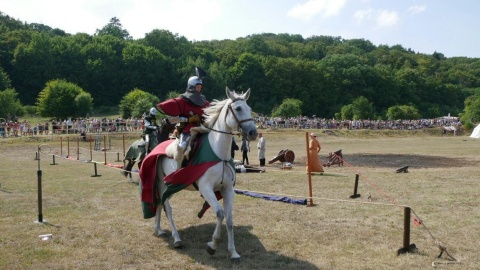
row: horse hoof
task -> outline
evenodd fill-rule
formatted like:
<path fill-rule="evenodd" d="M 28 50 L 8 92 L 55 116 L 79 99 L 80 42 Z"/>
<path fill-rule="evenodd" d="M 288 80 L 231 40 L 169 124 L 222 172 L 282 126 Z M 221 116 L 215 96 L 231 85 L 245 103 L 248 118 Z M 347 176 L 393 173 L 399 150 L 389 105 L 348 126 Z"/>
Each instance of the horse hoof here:
<path fill-rule="evenodd" d="M 207 248 L 206 249 L 208 254 L 213 255 L 215 254 L 216 250 L 212 249 L 211 247 L 207 245 Z"/>
<path fill-rule="evenodd" d="M 239 264 L 241 260 L 240 261 L 240 257 L 236 258 L 232 258 L 230 259 L 231 263 L 235 264 Z"/>
<path fill-rule="evenodd" d="M 175 247 L 173 248 L 183 248 L 184 247 L 183 242 L 184 241 L 176 241 L 178 242 L 174 242 L 173 246 Z"/>

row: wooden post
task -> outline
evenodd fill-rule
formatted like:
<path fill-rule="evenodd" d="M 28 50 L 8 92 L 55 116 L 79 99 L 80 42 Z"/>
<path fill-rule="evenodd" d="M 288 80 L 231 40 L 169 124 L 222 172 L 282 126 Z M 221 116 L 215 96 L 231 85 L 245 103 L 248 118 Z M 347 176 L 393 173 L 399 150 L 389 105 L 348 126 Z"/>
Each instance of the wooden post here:
<path fill-rule="evenodd" d="M 79 150 L 79 144 L 80 138 L 77 138 L 77 160 L 79 160 L 80 151 Z"/>
<path fill-rule="evenodd" d="M 93 162 L 94 166 L 94 175 L 91 175 L 91 177 L 98 177 L 102 175 L 97 174 L 97 163 L 95 162 Z"/>
<path fill-rule="evenodd" d="M 69 152 L 70 153 L 69 149 L 70 151 L 69 144 L 69 138 L 67 135 L 67 157 L 71 157 L 70 156 Z M 67 128 L 68 130 L 68 127 Z"/>
<path fill-rule="evenodd" d="M 60 156 L 63 156 L 63 144 L 62 137 L 60 137 L 60 142 L 61 146 L 60 149 Z"/>
<path fill-rule="evenodd" d="M 404 226 L 403 243 L 403 247 L 398 250 L 397 251 L 397 255 L 413 252 L 416 248 L 416 244 L 410 244 L 410 232 L 411 212 L 411 208 L 409 207 L 404 207 Z"/>
<path fill-rule="evenodd" d="M 89 144 L 90 142 L 90 161 L 94 160 L 93 159 L 92 148 L 92 137 L 90 134 Z"/>
<path fill-rule="evenodd" d="M 122 139 L 123 143 L 123 157 L 125 157 L 125 133 L 122 133 L 123 141 Z"/>
<path fill-rule="evenodd" d="M 361 196 L 360 194 L 357 194 L 358 186 L 359 178 L 359 174 L 356 174 L 354 187 L 354 191 L 353 195 L 350 196 L 350 198 L 357 198 Z"/>
<path fill-rule="evenodd" d="M 106 135 L 104 135 L 104 149 L 103 147 L 104 152 L 104 156 L 105 160 L 104 164 L 106 165 L 107 163 L 107 155 L 106 140 Z"/>
<path fill-rule="evenodd" d="M 312 183 L 311 180 L 311 173 L 309 163 L 310 165 L 309 148 L 309 136 L 307 131 L 306 134 L 306 140 L 307 166 L 307 170 L 309 186 L 309 192 L 310 202 L 309 206 L 314 206 L 313 201 Z"/>

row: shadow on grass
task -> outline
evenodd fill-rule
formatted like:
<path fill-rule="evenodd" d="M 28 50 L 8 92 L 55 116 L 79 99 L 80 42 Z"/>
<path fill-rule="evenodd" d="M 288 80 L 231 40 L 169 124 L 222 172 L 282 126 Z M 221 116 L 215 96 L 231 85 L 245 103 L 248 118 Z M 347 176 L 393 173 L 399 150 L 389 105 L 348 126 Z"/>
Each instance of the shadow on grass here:
<path fill-rule="evenodd" d="M 178 253 L 186 255 L 190 257 L 196 262 L 217 269 L 224 269 L 228 268 L 241 269 L 320 269 L 308 261 L 282 255 L 275 251 L 268 251 L 257 237 L 250 232 L 251 226 L 234 226 L 235 247 L 241 258 L 240 263 L 234 264 L 230 262 L 230 254 L 227 249 L 227 243 L 228 243 L 225 226 L 223 224 L 221 240 L 219 247 L 213 256 L 208 254 L 206 250 L 207 242 L 210 241 L 216 225 L 212 223 L 186 228 L 178 231 L 184 243 L 184 248 L 176 249 Z M 159 238 L 169 243 L 169 245 L 173 250 L 173 241 L 170 231 L 167 236 Z M 278 250 L 283 249 L 279 245 Z"/>

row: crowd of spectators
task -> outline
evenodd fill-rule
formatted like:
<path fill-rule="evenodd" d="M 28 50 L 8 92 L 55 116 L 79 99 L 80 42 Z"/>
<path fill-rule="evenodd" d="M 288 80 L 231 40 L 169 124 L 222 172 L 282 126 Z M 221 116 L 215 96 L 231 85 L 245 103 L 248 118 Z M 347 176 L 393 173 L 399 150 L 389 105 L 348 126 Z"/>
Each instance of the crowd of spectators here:
<path fill-rule="evenodd" d="M 69 118 L 67 119 L 54 119 L 50 121 L 42 123 L 32 124 L 25 120 L 20 122 L 12 120 L 8 121 L 0 121 L 0 137 L 12 137 L 27 136 L 44 135 L 67 134 L 79 134 L 109 132 L 140 132 L 143 128 L 143 119 L 132 118 L 124 119 L 119 118 L 115 119 L 105 118 L 101 119 L 97 118 L 83 118 L 75 119 Z"/>
<path fill-rule="evenodd" d="M 373 120 L 369 119 L 363 120 L 341 120 L 311 117 L 294 117 L 285 119 L 280 117 L 265 117 L 261 116 L 256 119 L 258 125 L 262 128 L 283 128 L 306 129 L 347 129 L 351 130 L 356 129 L 371 129 L 410 130 L 435 127 L 450 127 L 452 126 L 457 128 L 462 125 L 460 119 L 457 117 L 444 117 L 432 119 L 406 120 Z"/>
<path fill-rule="evenodd" d="M 0 137 L 11 137 L 45 135 L 66 134 L 80 134 L 110 132 L 141 132 L 143 129 L 143 118 L 131 118 L 125 119 L 119 118 L 113 119 L 88 117 L 90 118 L 68 119 L 54 119 L 51 121 L 32 125 L 27 121 L 16 121 L 12 120 L 6 121 L 0 117 Z M 457 128 L 462 125 L 458 117 L 444 117 L 432 119 L 406 120 L 341 120 L 312 117 L 299 117 L 287 118 L 259 116 L 255 120 L 259 128 L 298 129 L 346 129 L 350 130 L 359 129 L 369 129 L 378 130 L 382 129 L 399 130 L 411 130 L 436 127 L 452 127 Z"/>

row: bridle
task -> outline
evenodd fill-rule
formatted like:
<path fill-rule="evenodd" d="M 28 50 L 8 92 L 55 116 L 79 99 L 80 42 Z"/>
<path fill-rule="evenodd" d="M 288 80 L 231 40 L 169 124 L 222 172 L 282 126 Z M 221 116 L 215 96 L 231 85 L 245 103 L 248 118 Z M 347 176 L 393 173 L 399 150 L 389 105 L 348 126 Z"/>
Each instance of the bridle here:
<path fill-rule="evenodd" d="M 237 101 L 242 100 L 246 100 L 242 98 L 237 98 L 233 100 L 232 101 L 228 106 L 227 111 L 227 113 L 225 113 L 225 122 L 229 111 L 231 112 L 238 125 L 238 128 L 241 128 L 241 124 L 250 121 L 254 121 L 254 119 L 252 118 L 245 119 L 241 120 L 239 120 L 232 107 L 232 104 Z M 217 130 L 209 127 L 206 127 L 211 130 L 219 133 L 226 134 L 235 135 L 239 133 L 238 131 L 234 133 L 233 132 L 229 132 Z"/>

